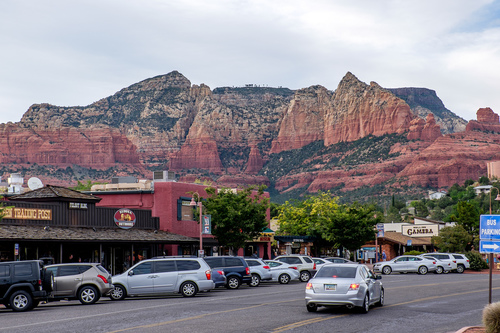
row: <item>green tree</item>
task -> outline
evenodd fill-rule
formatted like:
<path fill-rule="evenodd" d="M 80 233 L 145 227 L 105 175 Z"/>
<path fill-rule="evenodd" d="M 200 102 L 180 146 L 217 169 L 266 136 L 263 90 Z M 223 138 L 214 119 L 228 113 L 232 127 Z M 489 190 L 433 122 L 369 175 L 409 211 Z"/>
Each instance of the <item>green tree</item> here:
<path fill-rule="evenodd" d="M 424 218 L 428 216 L 429 214 L 429 212 L 426 205 L 425 205 L 423 201 L 419 200 L 411 202 L 411 206 L 415 208 L 415 216 Z"/>
<path fill-rule="evenodd" d="M 373 205 L 364 206 L 356 202 L 351 205 L 346 204 L 339 206 L 337 211 L 323 224 L 323 238 L 341 246 L 351 251 L 357 250 L 368 241 L 375 239 L 374 226 L 382 221 L 381 216 L 376 216 Z"/>
<path fill-rule="evenodd" d="M 386 216 L 384 216 L 384 221 L 387 223 L 395 223 L 402 222 L 402 219 L 399 211 L 396 207 L 392 206 L 388 209 Z"/>
<path fill-rule="evenodd" d="M 79 191 L 90 191 L 92 186 L 92 185 L 101 184 L 106 184 L 104 183 L 94 182 L 94 184 L 91 180 L 87 180 L 86 184 L 79 181 L 77 181 L 77 185 L 76 186 L 71 188 L 71 189 Z"/>
<path fill-rule="evenodd" d="M 464 201 L 459 201 L 456 207 L 457 214 L 450 217 L 451 220 L 456 222 L 464 228 L 469 234 L 473 236 L 477 236 L 479 232 L 479 225 L 480 215 L 478 210 L 473 203 Z"/>
<path fill-rule="evenodd" d="M 490 181 L 488 177 L 484 176 L 481 176 L 479 179 L 479 183 L 482 185 L 489 185 Z"/>
<path fill-rule="evenodd" d="M 438 236 L 432 236 L 432 242 L 440 251 L 445 252 L 453 252 L 460 253 L 465 252 L 466 248 L 470 247 L 470 245 L 473 239 L 472 235 L 468 233 L 466 229 L 461 225 L 454 225 L 456 226 L 445 227 L 440 230 Z"/>
<path fill-rule="evenodd" d="M 212 234 L 218 241 L 220 245 L 228 247 L 233 251 L 237 251 L 240 248 L 244 247 L 246 241 L 250 240 L 256 237 L 268 226 L 267 215 L 267 210 L 269 207 L 269 199 L 263 195 L 266 186 L 260 186 L 256 191 L 253 187 L 244 188 L 234 192 L 230 189 L 218 189 L 210 187 L 205 190 L 209 196 L 204 202 L 205 214 L 210 214 L 212 218 Z"/>
<path fill-rule="evenodd" d="M 305 200 L 290 202 L 288 201 L 280 207 L 280 211 L 278 216 L 279 230 L 279 234 L 298 235 L 321 237 L 322 225 L 331 218 L 338 208 L 338 198 L 334 197 L 328 192 L 320 192 L 315 195 L 308 196 Z"/>

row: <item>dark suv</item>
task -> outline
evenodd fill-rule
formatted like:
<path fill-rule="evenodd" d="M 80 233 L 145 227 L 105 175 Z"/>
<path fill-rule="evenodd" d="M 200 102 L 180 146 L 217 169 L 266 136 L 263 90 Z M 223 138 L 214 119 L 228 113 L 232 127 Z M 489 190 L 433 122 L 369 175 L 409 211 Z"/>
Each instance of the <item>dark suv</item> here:
<path fill-rule="evenodd" d="M 4 304 L 7 308 L 12 308 L 13 311 L 25 311 L 30 310 L 37 306 L 41 300 L 45 300 L 53 287 L 53 275 L 44 268 L 42 260 L 27 260 L 23 261 L 0 262 L 0 303 Z"/>
<path fill-rule="evenodd" d="M 218 256 L 214 257 L 205 257 L 204 259 L 211 268 L 219 268 L 223 270 L 226 277 L 226 288 L 231 289 L 237 289 L 243 283 L 248 284 L 252 282 L 252 277 L 250 273 L 250 270 L 244 258 L 235 256 Z"/>

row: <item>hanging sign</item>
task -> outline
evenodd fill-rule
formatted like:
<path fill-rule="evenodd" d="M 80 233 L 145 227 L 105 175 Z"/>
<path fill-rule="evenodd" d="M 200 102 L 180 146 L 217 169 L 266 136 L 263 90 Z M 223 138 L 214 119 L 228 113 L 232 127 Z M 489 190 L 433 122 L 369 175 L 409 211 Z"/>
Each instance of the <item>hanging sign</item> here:
<path fill-rule="evenodd" d="M 202 234 L 211 234 L 211 215 L 203 215 L 202 218 Z"/>
<path fill-rule="evenodd" d="M 136 221 L 136 217 L 134 213 L 134 212 L 129 209 L 125 208 L 123 208 L 114 213 L 114 218 L 115 224 L 119 227 L 123 229 L 127 229 L 131 228 L 135 225 Z"/>

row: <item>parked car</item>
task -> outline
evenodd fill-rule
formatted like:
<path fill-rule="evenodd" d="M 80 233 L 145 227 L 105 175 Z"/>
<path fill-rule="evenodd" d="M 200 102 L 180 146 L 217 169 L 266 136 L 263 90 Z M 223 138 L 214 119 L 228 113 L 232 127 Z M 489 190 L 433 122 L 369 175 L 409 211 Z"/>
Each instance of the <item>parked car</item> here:
<path fill-rule="evenodd" d="M 282 284 L 287 284 L 293 280 L 299 280 L 300 274 L 296 267 L 279 261 L 271 260 L 264 260 L 265 263 L 269 265 L 271 272 L 272 277 L 271 281 L 276 281 Z"/>
<path fill-rule="evenodd" d="M 30 310 L 37 306 L 41 300 L 45 300 L 48 295 L 52 290 L 54 284 L 53 275 L 44 268 L 42 260 L 27 260 L 25 261 L 16 261 L 0 262 L 0 303 L 14 311 L 20 312 Z"/>
<path fill-rule="evenodd" d="M 312 259 L 316 265 L 316 270 L 320 270 L 319 269 L 322 265 L 332 263 L 322 258 L 314 257 Z"/>
<path fill-rule="evenodd" d="M 209 266 L 202 258 L 190 257 L 156 257 L 158 258 L 148 259 L 141 261 L 123 273 L 118 275 L 113 276 L 113 280 L 114 288 L 110 294 L 111 300 L 121 300 L 128 296 L 155 295 L 162 295 L 172 293 L 179 293 L 185 297 L 193 297 L 199 292 L 208 291 L 215 288 L 215 283 L 212 279 L 212 270 Z"/>
<path fill-rule="evenodd" d="M 457 266 L 456 261 L 452 256 L 447 254 L 445 255 L 440 254 L 436 253 L 427 253 L 429 254 L 424 254 L 420 255 L 421 257 L 433 260 L 437 261 L 436 262 L 436 271 L 433 273 L 439 274 L 444 273 L 448 273 L 453 270 L 456 270 Z"/>
<path fill-rule="evenodd" d="M 366 265 L 356 264 L 328 264 L 322 266 L 311 280 L 307 283 L 305 297 L 306 307 L 309 312 L 313 312 L 317 311 L 318 306 L 345 306 L 351 309 L 355 307 L 360 308 L 361 312 L 367 313 L 371 305 L 377 305 L 382 306 L 384 303 L 384 289 L 380 277 L 371 272 Z"/>
<path fill-rule="evenodd" d="M 252 281 L 247 285 L 254 287 L 258 286 L 261 281 L 267 281 L 272 279 L 271 271 L 269 266 L 262 259 L 256 258 L 244 258 L 250 268 L 250 272 L 252 276 Z"/>
<path fill-rule="evenodd" d="M 78 299 L 83 305 L 92 304 L 98 301 L 100 297 L 108 294 L 113 288 L 111 274 L 102 266 L 98 263 L 64 263 L 45 266 L 48 271 L 52 272 L 54 279 L 54 287 L 48 301 L 54 301 L 64 299 Z"/>
<path fill-rule="evenodd" d="M 464 254 L 452 253 L 452 255 L 455 259 L 457 261 L 457 265 L 456 272 L 458 273 L 462 273 L 466 270 L 464 269 L 470 269 L 470 264 L 469 260 Z"/>
<path fill-rule="evenodd" d="M 344 258 L 338 257 L 326 257 L 322 259 L 332 262 L 330 263 L 356 263 L 352 261 Z"/>
<path fill-rule="evenodd" d="M 205 257 L 204 259 L 209 266 L 213 269 L 221 269 L 223 270 L 227 280 L 226 284 L 226 288 L 231 289 L 237 289 L 243 283 L 249 284 L 252 280 L 250 269 L 248 265 L 243 257 L 233 256 L 217 256 L 215 257 Z"/>
<path fill-rule="evenodd" d="M 306 282 L 315 274 L 316 270 L 316 265 L 310 256 L 302 255 L 283 255 L 275 258 L 275 260 L 283 262 L 291 265 L 296 267 L 299 271 L 300 275 L 300 281 Z"/>
<path fill-rule="evenodd" d="M 406 255 L 402 256 L 399 256 L 389 261 L 375 263 L 372 269 L 376 272 L 381 272 L 384 274 L 391 274 L 391 272 L 397 272 L 402 273 L 415 272 L 424 275 L 437 269 L 436 262 L 437 261 L 424 258 L 417 256 Z"/>
<path fill-rule="evenodd" d="M 221 269 L 212 269 L 212 280 L 213 280 L 215 284 L 215 288 L 222 287 L 226 285 L 227 281 L 226 277 L 223 270 Z"/>

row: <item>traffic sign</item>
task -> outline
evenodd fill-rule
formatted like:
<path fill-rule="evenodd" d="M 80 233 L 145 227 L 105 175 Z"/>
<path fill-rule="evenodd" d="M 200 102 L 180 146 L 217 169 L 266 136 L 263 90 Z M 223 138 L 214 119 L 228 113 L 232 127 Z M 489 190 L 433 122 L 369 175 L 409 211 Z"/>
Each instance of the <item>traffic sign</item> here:
<path fill-rule="evenodd" d="M 480 240 L 480 253 L 500 253 L 500 240 L 498 241 L 494 241 Z"/>
<path fill-rule="evenodd" d="M 480 215 L 480 240 L 500 240 L 500 215 Z"/>

